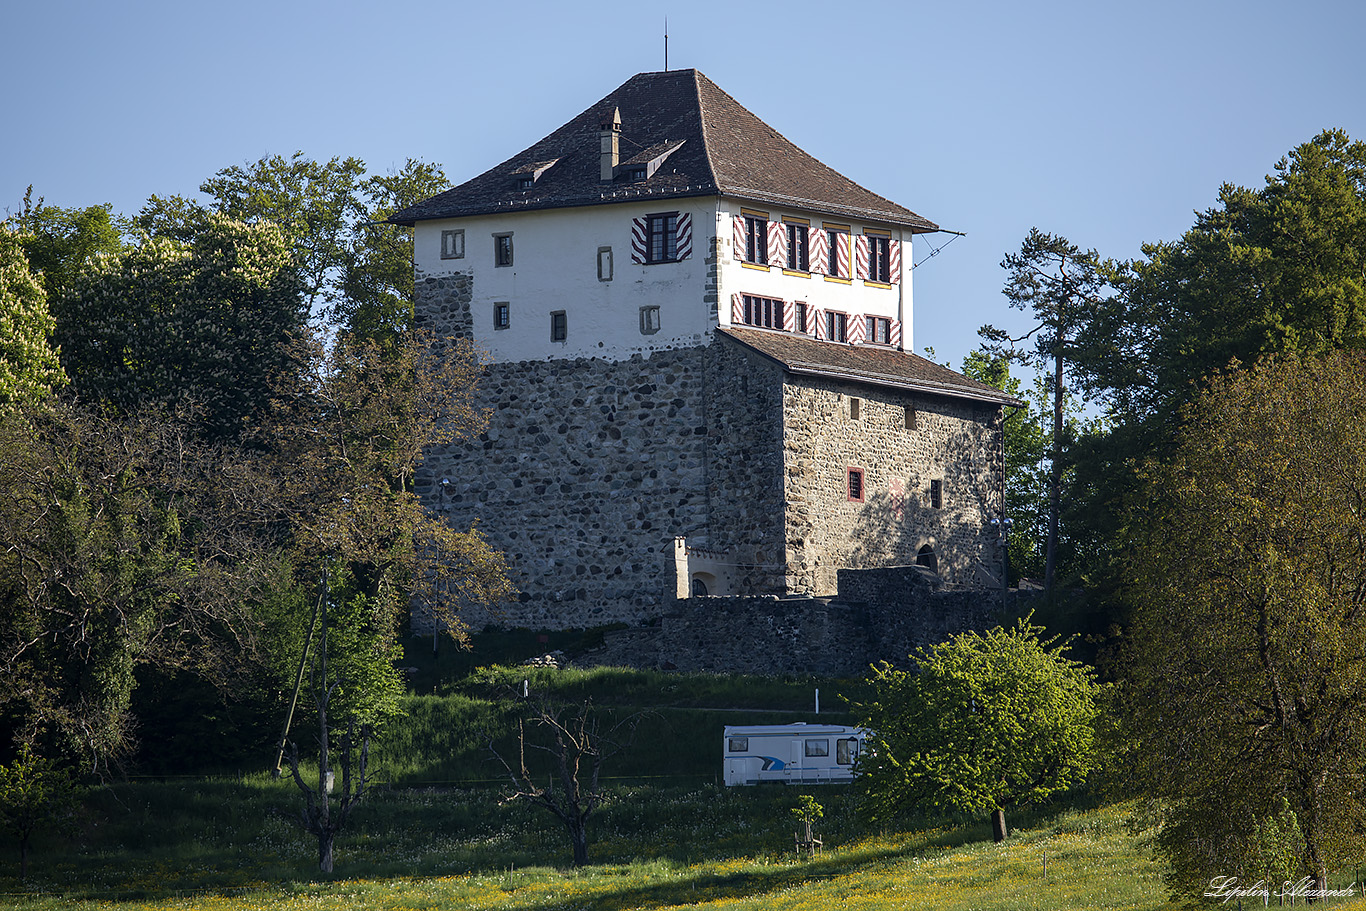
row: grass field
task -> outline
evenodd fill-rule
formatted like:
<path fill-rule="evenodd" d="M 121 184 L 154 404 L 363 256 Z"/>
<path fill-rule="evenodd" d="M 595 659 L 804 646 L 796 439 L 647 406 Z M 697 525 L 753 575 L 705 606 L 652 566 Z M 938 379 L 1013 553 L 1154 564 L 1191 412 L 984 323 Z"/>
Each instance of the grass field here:
<path fill-rule="evenodd" d="M 94 791 L 78 835 L 61 841 L 45 835 L 35 844 L 30 878 L 17 880 L 17 852 L 0 856 L 0 906 L 19 909 L 224 909 L 547 909 L 912 909 L 1152 909 L 1168 907 L 1161 867 L 1150 852 L 1150 835 L 1126 805 L 1099 805 L 1087 794 L 1011 816 L 1012 838 L 994 845 L 985 819 L 910 818 L 888 828 L 871 827 L 858 815 L 851 788 L 720 787 L 721 725 L 755 720 L 809 720 L 813 689 L 821 686 L 824 706 L 837 707 L 836 692 L 857 693 L 857 681 L 666 674 L 608 669 L 564 671 L 497 668 L 441 674 L 430 668 L 431 692 L 407 698 L 408 719 L 387 732 L 376 753 L 381 781 L 337 841 L 335 875 L 317 873 L 316 844 L 292 821 L 301 802 L 292 784 L 262 772 L 226 777 L 128 781 Z M 591 866 L 573 870 L 568 839 L 550 816 L 525 805 L 504 803 L 485 749 L 490 736 L 506 745 L 514 703 L 503 697 L 524 678 L 533 692 L 570 700 L 590 699 L 606 712 L 629 713 L 648 707 L 652 712 L 631 754 L 606 771 L 614 799 L 589 821 Z M 826 850 L 813 860 L 794 855 L 791 811 L 800 793 L 812 793 L 826 808 L 817 828 Z M 1366 910 L 1366 899 L 1330 905 Z M 849 720 L 827 710 L 820 720 Z"/>

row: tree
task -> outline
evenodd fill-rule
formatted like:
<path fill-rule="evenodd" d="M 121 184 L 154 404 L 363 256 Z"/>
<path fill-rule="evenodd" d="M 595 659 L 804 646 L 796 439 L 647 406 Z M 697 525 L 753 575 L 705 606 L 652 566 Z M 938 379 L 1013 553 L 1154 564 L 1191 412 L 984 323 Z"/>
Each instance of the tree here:
<path fill-rule="evenodd" d="M 22 411 L 0 418 L 0 672 L 10 684 L 0 689 L 0 706 L 26 739 L 79 758 L 94 772 L 117 763 L 131 751 L 134 727 L 129 708 L 139 668 L 151 664 L 195 670 L 209 676 L 223 675 L 233 655 L 251 642 L 251 607 L 264 582 L 260 543 L 254 527 L 260 518 L 261 489 L 234 482 L 250 468 L 224 450 L 201 442 L 189 424 L 162 413 L 144 412 L 124 418 L 84 411 L 68 402 Z"/>
<path fill-rule="evenodd" d="M 574 866 L 585 866 L 588 862 L 587 820 L 609 797 L 600 785 L 601 768 L 605 760 L 628 747 L 644 714 L 635 713 L 607 728 L 590 701 L 571 707 L 541 702 L 529 708 L 530 723 L 543 731 L 550 743 L 543 744 L 528 740 L 526 729 L 527 719 L 518 719 L 517 765 L 510 764 L 495 748 L 490 739 L 488 747 L 511 781 L 512 789 L 505 795 L 505 801 L 524 801 L 547 810 L 564 825 L 571 842 Z M 549 756 L 550 767 L 545 788 L 537 783 L 544 773 L 532 769 L 527 762 L 527 748 Z"/>
<path fill-rule="evenodd" d="M 31 274 L 23 248 L 23 237 L 0 223 L 0 412 L 41 399 L 66 380 L 56 352 L 48 341 L 56 324 L 48 310 L 45 292 L 37 279 Z"/>
<path fill-rule="evenodd" d="M 49 301 L 58 299 L 79 276 L 102 258 L 120 253 L 124 248 L 123 236 L 128 227 L 125 220 L 113 214 L 110 204 L 90 206 L 83 209 L 47 206 L 41 197 L 34 204 L 31 185 L 25 194 L 21 211 L 7 220 L 7 227 L 21 235 L 25 254 L 35 277 L 39 280 Z"/>
<path fill-rule="evenodd" d="M 44 826 L 63 827 L 71 822 L 78 804 L 79 789 L 69 771 L 59 768 L 55 762 L 35 755 L 30 745 L 23 743 L 14 762 L 0 768 L 0 825 L 18 840 L 20 852 L 20 879 L 27 879 L 32 834 Z"/>
<path fill-rule="evenodd" d="M 995 841 L 1006 838 L 1005 810 L 1038 802 L 1083 782 L 1096 761 L 1095 727 L 1100 689 L 1093 670 L 1063 656 L 1063 643 L 1038 639 L 1042 630 L 1023 619 L 1009 630 L 999 627 L 982 634 L 972 630 L 915 654 L 915 670 L 899 670 L 885 662 L 873 670 L 874 699 L 854 707 L 861 713 L 861 724 L 875 733 L 860 761 L 859 783 L 865 794 L 867 811 L 875 818 L 886 818 L 910 806 L 921 804 L 971 813 L 990 811 Z"/>
<path fill-rule="evenodd" d="M 1195 224 L 1177 241 L 1143 245 L 1144 259 L 1127 263 L 1114 276 L 1119 291 L 1085 337 L 1095 374 L 1120 416 L 1152 424 L 1157 440 L 1171 439 L 1182 407 L 1198 393 L 1201 381 L 1236 360 L 1253 364 L 1261 354 L 1277 352 L 1319 354 L 1335 348 L 1366 346 L 1366 183 L 1366 143 L 1351 140 L 1342 130 L 1327 130 L 1282 158 L 1259 191 L 1225 183 L 1219 191 L 1218 205 L 1197 215 Z"/>
<path fill-rule="evenodd" d="M 1007 254 L 1001 265 L 1010 273 L 1003 292 L 1014 309 L 1031 310 L 1037 324 L 1022 336 L 1015 337 L 988 324 L 979 329 L 988 353 L 1002 354 L 1040 370 L 1051 369 L 1046 386 L 1052 402 L 1052 428 L 1049 452 L 1048 521 L 1045 550 L 1044 588 L 1050 595 L 1054 590 L 1057 562 L 1060 506 L 1067 445 L 1066 408 L 1070 393 L 1066 384 L 1067 370 L 1079 357 L 1078 341 L 1098 310 L 1106 284 L 1105 269 L 1094 250 L 1083 251 L 1065 239 L 1031 228 L 1018 253 Z M 1032 348 L 1018 348 L 1018 344 L 1032 340 Z"/>
<path fill-rule="evenodd" d="M 1260 876 L 1269 840 L 1296 854 L 1297 875 L 1312 875 L 1322 889 L 1331 866 L 1359 858 L 1366 845 L 1366 746 L 1360 734 L 1366 727 L 1366 492 L 1366 361 L 1360 353 L 1331 352 L 1318 359 L 1280 354 L 1214 378 L 1186 412 L 1170 458 L 1149 462 L 1143 474 L 1145 495 L 1128 519 L 1126 580 L 1134 611 L 1123 662 L 1127 693 L 1124 711 L 1135 745 L 1127 765 L 1138 771 L 1137 785 L 1170 802 L 1158 845 L 1172 864 L 1172 888 L 1186 893 L 1203 889 L 1214 875 Z"/>
<path fill-rule="evenodd" d="M 148 237 L 124 253 L 95 262 L 53 306 L 63 361 L 77 397 L 127 415 L 147 406 L 197 408 L 204 433 L 214 439 L 235 438 L 264 418 L 274 386 L 294 368 L 283 345 L 301 333 L 306 315 L 289 247 L 279 230 L 269 225 L 251 225 L 209 213 L 190 242 Z"/>
<path fill-rule="evenodd" d="M 339 283 L 349 257 L 348 241 L 351 230 L 364 213 L 357 194 L 366 168 L 364 162 L 354 157 L 318 162 L 297 151 L 287 158 L 276 154 L 246 165 L 226 167 L 201 185 L 200 190 L 214 199 L 214 210 L 233 219 L 253 224 L 265 222 L 278 226 L 290 242 L 303 284 L 306 306 L 311 313 L 321 301 L 327 307 L 339 298 Z"/>
<path fill-rule="evenodd" d="M 413 228 L 387 223 L 391 215 L 449 188 L 450 184 L 439 166 L 409 159 L 401 171 L 387 175 L 375 175 L 365 180 L 360 187 L 364 202 L 364 214 L 354 227 L 352 242 L 347 249 L 339 299 L 333 307 L 332 317 L 342 330 L 354 338 L 372 338 L 388 349 L 412 331 L 414 307 Z"/>

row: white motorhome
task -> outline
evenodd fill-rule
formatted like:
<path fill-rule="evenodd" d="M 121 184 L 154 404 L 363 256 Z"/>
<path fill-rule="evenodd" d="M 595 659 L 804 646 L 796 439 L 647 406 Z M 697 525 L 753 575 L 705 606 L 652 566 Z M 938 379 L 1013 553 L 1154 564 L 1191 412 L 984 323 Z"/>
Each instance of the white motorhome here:
<path fill-rule="evenodd" d="M 740 725 L 724 727 L 723 753 L 726 786 L 752 785 L 764 782 L 783 782 L 789 784 L 811 784 L 853 781 L 853 764 L 863 751 L 865 741 L 870 732 L 862 728 L 839 725 L 808 724 L 803 722 L 783 725 Z"/>

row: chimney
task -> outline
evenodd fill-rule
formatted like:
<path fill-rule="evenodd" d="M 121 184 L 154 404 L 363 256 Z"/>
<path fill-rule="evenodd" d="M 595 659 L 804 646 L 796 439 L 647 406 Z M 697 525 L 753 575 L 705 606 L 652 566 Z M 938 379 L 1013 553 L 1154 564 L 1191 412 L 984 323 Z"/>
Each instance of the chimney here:
<path fill-rule="evenodd" d="M 600 124 L 600 173 L 601 181 L 609 183 L 613 180 L 616 167 L 619 161 L 619 137 L 621 129 L 621 122 L 619 108 L 614 108 L 611 121 Z"/>

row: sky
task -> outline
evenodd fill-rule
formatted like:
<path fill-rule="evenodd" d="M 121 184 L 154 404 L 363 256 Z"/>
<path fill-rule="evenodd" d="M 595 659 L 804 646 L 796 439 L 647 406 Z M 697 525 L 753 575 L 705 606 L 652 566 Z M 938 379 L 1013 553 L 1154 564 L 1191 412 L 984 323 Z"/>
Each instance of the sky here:
<path fill-rule="evenodd" d="M 1000 264 L 1034 226 L 1115 259 L 1137 259 L 1143 243 L 1177 239 L 1216 198 L 1223 182 L 1260 188 L 1281 157 L 1329 127 L 1366 140 L 1366 4 L 1356 0 L 1081 2 L 719 2 L 666 3 L 548 2 L 239 0 L 232 4 L 10 0 L 0 11 L 10 77 L 0 149 L 0 213 L 19 210 L 27 185 L 50 205 L 77 207 L 106 203 L 132 216 L 152 194 L 196 196 L 199 184 L 223 168 L 297 150 L 313 158 L 359 156 L 374 174 L 397 170 L 409 157 L 440 164 L 453 184 L 474 177 L 551 132 L 638 72 L 663 70 L 666 16 L 669 68 L 696 67 L 785 137 L 862 185 L 964 236 L 931 234 L 914 242 L 915 345 L 956 366 L 978 343 L 979 325 L 1028 328 L 1028 316 L 1007 307 Z"/>

